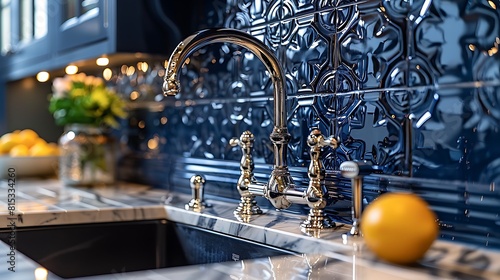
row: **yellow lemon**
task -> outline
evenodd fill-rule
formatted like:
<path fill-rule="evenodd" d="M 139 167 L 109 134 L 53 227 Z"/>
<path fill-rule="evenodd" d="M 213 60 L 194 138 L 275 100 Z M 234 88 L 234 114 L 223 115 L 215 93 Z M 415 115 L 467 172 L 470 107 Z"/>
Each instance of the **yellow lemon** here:
<path fill-rule="evenodd" d="M 47 145 L 49 146 L 50 150 L 50 155 L 58 156 L 60 154 L 59 147 L 56 143 L 48 143 Z"/>
<path fill-rule="evenodd" d="M 35 142 L 33 146 L 37 145 L 38 144 L 43 145 L 47 145 L 46 139 L 45 141 L 43 138 L 37 138 L 35 141 Z"/>
<path fill-rule="evenodd" d="M 29 149 L 26 145 L 22 144 L 18 144 L 10 149 L 9 154 L 10 156 L 15 157 L 24 156 L 28 156 L 29 154 Z"/>
<path fill-rule="evenodd" d="M 9 153 L 10 149 L 15 146 L 21 143 L 18 133 L 7 133 L 0 137 L 0 153 Z"/>
<path fill-rule="evenodd" d="M 21 143 L 22 143 L 29 147 L 33 146 L 39 138 L 39 136 L 36 132 L 31 129 L 24 129 L 18 133 Z"/>
<path fill-rule="evenodd" d="M 368 205 L 362 215 L 360 228 L 367 246 L 376 256 L 386 261 L 398 264 L 410 264 L 415 262 L 422 258 L 435 240 L 439 232 L 439 228 L 436 221 L 437 217 L 424 200 L 415 194 L 405 193 L 386 193 Z"/>
<path fill-rule="evenodd" d="M 38 142 L 30 148 L 29 151 L 30 156 L 47 156 L 51 155 L 52 151 L 52 148 L 45 142 Z"/>

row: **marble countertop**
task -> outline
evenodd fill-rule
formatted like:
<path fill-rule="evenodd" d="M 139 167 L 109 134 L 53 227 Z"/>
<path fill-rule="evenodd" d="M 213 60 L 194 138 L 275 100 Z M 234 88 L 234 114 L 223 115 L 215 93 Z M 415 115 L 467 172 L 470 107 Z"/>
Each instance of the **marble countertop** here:
<path fill-rule="evenodd" d="M 114 186 L 90 188 L 79 188 L 63 187 L 58 180 L 34 180 L 30 181 L 17 181 L 15 188 L 15 215 L 9 212 L 8 193 L 9 188 L 6 181 L 0 183 L 0 210 L 1 228 L 6 229 L 14 216 L 18 227 L 24 227 L 164 219 L 214 231 L 299 253 L 292 256 L 271 257 L 259 259 L 151 270 L 81 278 L 88 279 L 194 279 L 198 277 L 204 279 L 409 279 L 500 279 L 500 252 L 451 242 L 437 240 L 420 263 L 413 266 L 398 266 L 379 261 L 363 246 L 362 239 L 345 243 L 341 235 L 349 230 L 348 225 L 341 225 L 335 231 L 323 232 L 317 237 L 305 235 L 300 230 L 299 225 L 305 216 L 268 209 L 264 215 L 257 216 L 248 222 L 239 221 L 233 213 L 237 203 L 209 200 L 213 207 L 204 209 L 201 213 L 187 210 L 183 207 L 190 197 L 185 195 L 128 183 L 118 183 Z M 41 266 L 18 252 L 16 262 L 16 272 L 10 272 L 6 252 L 10 251 L 8 245 L 0 241 L 0 279 L 36 279 L 33 272 Z M 49 271 L 46 279 L 60 279 Z"/>

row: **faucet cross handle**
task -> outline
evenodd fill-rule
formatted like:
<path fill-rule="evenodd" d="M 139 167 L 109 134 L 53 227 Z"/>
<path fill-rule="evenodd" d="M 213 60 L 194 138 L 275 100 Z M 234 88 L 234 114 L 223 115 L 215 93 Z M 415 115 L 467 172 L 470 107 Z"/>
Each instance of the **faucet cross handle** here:
<path fill-rule="evenodd" d="M 324 183 L 325 171 L 320 156 L 322 148 L 325 147 L 338 148 L 338 141 L 333 136 L 326 138 L 319 129 L 313 129 L 307 139 L 307 143 L 310 148 L 310 153 L 311 161 L 308 170 L 309 184 L 305 194 L 306 203 L 310 208 L 310 212 L 307 219 L 301 224 L 302 229 L 307 232 L 335 228 L 336 224 L 327 216 L 325 214 L 323 210 L 331 200 L 329 198 L 327 189 Z"/>
<path fill-rule="evenodd" d="M 240 168 L 242 172 L 248 173 L 249 176 L 253 176 L 254 164 L 252 154 L 253 150 L 253 146 L 255 139 L 254 135 L 249 131 L 244 131 L 240 137 L 241 138 L 232 138 L 229 143 L 232 147 L 240 146 L 242 151 L 242 156 L 240 164 Z"/>
<path fill-rule="evenodd" d="M 324 171 L 322 163 L 320 159 L 320 154 L 323 147 L 330 147 L 334 149 L 338 147 L 338 141 L 332 136 L 327 138 L 323 135 L 319 129 L 313 129 L 307 139 L 307 143 L 310 148 L 310 154 L 311 160 L 308 171 L 308 175 L 311 180 L 322 180 L 324 177 Z"/>
<path fill-rule="evenodd" d="M 307 144 L 312 148 L 319 148 L 329 146 L 333 148 L 337 148 L 338 146 L 338 141 L 334 136 L 326 137 L 323 135 L 319 129 L 313 129 L 308 137 Z"/>
<path fill-rule="evenodd" d="M 229 143 L 232 146 L 240 146 L 242 151 L 242 157 L 240 163 L 241 174 L 238 180 L 237 185 L 238 192 L 240 192 L 241 200 L 237 209 L 233 212 L 238 218 L 244 221 L 248 221 L 250 216 L 256 214 L 262 214 L 263 212 L 257 204 L 255 200 L 255 196 L 250 191 L 250 185 L 258 185 L 257 181 L 254 176 L 254 163 L 252 154 L 253 150 L 253 146 L 255 139 L 254 135 L 249 131 L 244 131 L 239 139 L 235 138 L 231 139 Z"/>

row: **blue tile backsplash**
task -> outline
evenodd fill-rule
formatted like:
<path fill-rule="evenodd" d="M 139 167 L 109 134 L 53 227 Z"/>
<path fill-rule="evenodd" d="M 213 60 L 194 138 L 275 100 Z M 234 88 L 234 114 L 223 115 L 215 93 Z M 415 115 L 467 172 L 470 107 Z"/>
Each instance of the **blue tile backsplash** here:
<path fill-rule="evenodd" d="M 349 216 L 350 182 L 340 177 L 337 170 L 341 162 L 348 160 L 365 160 L 380 167 L 383 174 L 368 176 L 365 186 L 365 204 L 386 191 L 414 191 L 423 196 L 438 214 L 442 230 L 442 238 L 500 248 L 500 194 L 496 185 L 500 182 L 500 56 L 498 49 L 500 42 L 500 1 L 496 0 L 391 0 L 380 1 L 304 0 L 221 0 L 213 2 L 201 27 L 229 27 L 244 30 L 263 41 L 276 54 L 286 74 L 287 86 L 288 127 L 292 138 L 289 146 L 288 161 L 296 183 L 306 188 L 309 153 L 306 140 L 311 129 L 318 128 L 327 136 L 334 135 L 341 143 L 338 149 L 324 149 L 322 156 L 327 172 L 326 184 L 335 202 L 326 209 L 339 220 Z M 140 102 L 134 101 L 131 115 L 122 132 L 122 142 L 128 147 L 120 163 L 120 176 L 125 179 L 151 182 L 161 188 L 176 189 L 188 192 L 188 178 L 195 173 L 206 175 L 208 195 L 237 199 L 236 183 L 239 173 L 240 149 L 229 146 L 229 140 L 248 129 L 255 134 L 256 178 L 266 180 L 270 172 L 273 159 L 271 142 L 268 137 L 273 127 L 272 85 L 262 64 L 249 52 L 236 46 L 219 44 L 200 50 L 189 59 L 180 79 L 184 91 L 175 97 L 160 96 L 161 79 L 150 80 L 154 94 L 150 100 Z M 133 89 L 121 88 L 127 96 Z M 302 211 L 300 206 L 291 210 Z"/>

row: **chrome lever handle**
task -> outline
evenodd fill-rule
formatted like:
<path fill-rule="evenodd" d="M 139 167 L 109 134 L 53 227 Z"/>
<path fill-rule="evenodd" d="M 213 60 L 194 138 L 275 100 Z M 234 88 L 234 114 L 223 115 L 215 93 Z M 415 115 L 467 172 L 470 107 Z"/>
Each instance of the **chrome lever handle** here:
<path fill-rule="evenodd" d="M 320 159 L 320 154 L 323 147 L 330 147 L 334 149 L 338 147 L 338 141 L 332 136 L 325 138 L 319 129 L 313 129 L 307 139 L 307 143 L 310 148 L 310 153 L 311 161 L 309 165 L 308 172 L 308 177 L 313 181 L 314 185 L 317 185 L 317 181 L 324 179 L 324 171 L 322 163 Z"/>
<path fill-rule="evenodd" d="M 232 138 L 229 143 L 232 147 L 241 146 L 242 156 L 240 163 L 240 170 L 242 171 L 242 175 L 245 174 L 247 179 L 251 179 L 252 176 L 253 178 L 254 163 L 252 155 L 253 151 L 253 146 L 255 139 L 254 135 L 249 131 L 244 131 L 238 140 L 238 138 Z"/>
<path fill-rule="evenodd" d="M 262 214 L 263 212 L 257 204 L 255 200 L 255 196 L 250 192 L 250 187 L 257 184 L 254 175 L 254 163 L 252 154 L 253 152 L 253 146 L 255 139 L 254 135 L 249 131 L 244 131 L 240 137 L 231 139 L 229 143 L 232 146 L 240 146 L 242 151 L 242 155 L 240 163 L 240 168 L 241 174 L 237 184 L 237 188 L 241 197 L 241 201 L 238 207 L 234 212 L 237 217 L 244 221 L 247 221 L 251 215 L 258 214 Z"/>
<path fill-rule="evenodd" d="M 323 147 L 330 147 L 334 149 L 338 147 L 338 141 L 333 136 L 326 138 L 319 129 L 313 129 L 307 139 L 307 143 L 310 148 L 310 153 L 311 161 L 308 168 L 309 185 L 306 191 L 305 197 L 307 205 L 310 207 L 310 212 L 307 219 L 301 224 L 302 229 L 308 231 L 313 231 L 336 227 L 335 223 L 324 214 L 323 210 L 330 201 L 327 190 L 324 184 L 325 171 L 320 157 L 321 151 Z"/>

